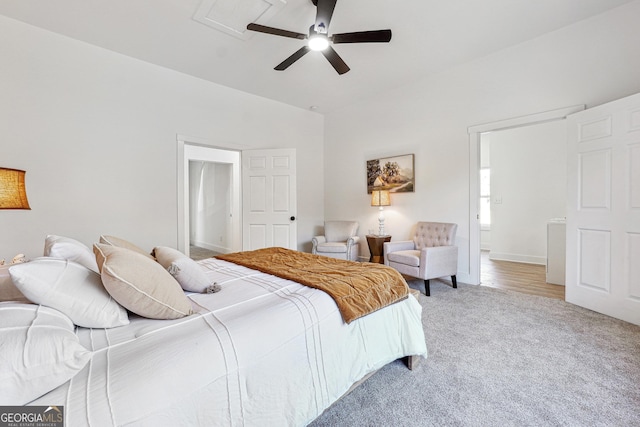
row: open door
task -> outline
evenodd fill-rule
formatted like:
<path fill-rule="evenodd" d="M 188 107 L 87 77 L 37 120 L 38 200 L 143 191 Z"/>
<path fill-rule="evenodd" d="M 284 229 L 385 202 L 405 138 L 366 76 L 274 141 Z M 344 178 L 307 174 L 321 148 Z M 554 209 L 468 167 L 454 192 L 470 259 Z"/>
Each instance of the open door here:
<path fill-rule="evenodd" d="M 242 152 L 243 212 L 243 250 L 252 250 L 276 246 L 297 250 L 296 195 L 296 154 L 295 149 L 270 149 L 268 150 L 247 150 Z"/>
<path fill-rule="evenodd" d="M 636 324 L 640 326 L 640 93 L 632 96 L 568 116 L 568 184 L 566 298 L 568 302 Z"/>

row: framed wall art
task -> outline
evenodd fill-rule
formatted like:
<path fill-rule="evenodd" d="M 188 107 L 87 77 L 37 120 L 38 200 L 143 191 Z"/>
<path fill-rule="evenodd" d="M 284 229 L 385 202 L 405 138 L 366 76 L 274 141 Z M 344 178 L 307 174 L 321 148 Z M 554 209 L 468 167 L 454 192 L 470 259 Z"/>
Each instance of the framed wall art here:
<path fill-rule="evenodd" d="M 386 190 L 397 193 L 402 192 L 415 192 L 414 154 L 405 155 L 369 160 L 366 161 L 367 173 L 367 191 L 370 195 L 375 186 L 375 190 Z"/>

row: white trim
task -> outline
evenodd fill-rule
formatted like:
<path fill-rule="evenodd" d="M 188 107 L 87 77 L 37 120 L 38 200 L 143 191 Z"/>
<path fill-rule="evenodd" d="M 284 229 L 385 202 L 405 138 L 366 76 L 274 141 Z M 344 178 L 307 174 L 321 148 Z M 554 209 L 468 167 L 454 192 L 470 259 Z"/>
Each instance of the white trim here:
<path fill-rule="evenodd" d="M 577 105 L 568 107 L 499 121 L 483 124 L 468 127 L 469 139 L 469 223 L 469 284 L 480 284 L 480 240 L 479 211 L 479 181 L 480 159 L 480 135 L 483 133 L 508 129 L 564 119 L 568 115 L 584 110 L 586 105 Z"/>
<path fill-rule="evenodd" d="M 177 197 L 177 239 L 178 245 L 177 249 L 189 257 L 189 243 L 185 244 L 185 238 L 188 242 L 189 237 L 188 228 L 189 228 L 188 221 L 189 216 L 188 209 L 189 204 L 188 201 L 188 175 L 185 180 L 185 174 L 188 174 L 188 168 L 185 168 L 184 155 L 184 140 L 178 139 L 177 142 Z"/>
<path fill-rule="evenodd" d="M 496 253 L 490 251 L 489 255 L 489 259 L 492 260 L 508 261 L 522 263 L 541 265 L 546 265 L 546 257 L 525 255 L 504 253 Z"/>
<path fill-rule="evenodd" d="M 573 106 L 534 114 L 507 119 L 490 123 L 470 126 L 468 129 L 468 133 L 483 133 L 520 127 L 533 124 L 537 124 L 562 119 L 571 114 L 582 111 L 586 108 L 585 105 L 577 105 Z"/>
<path fill-rule="evenodd" d="M 176 136 L 176 140 L 180 145 L 181 141 L 183 144 L 186 143 L 190 145 L 195 145 L 202 146 L 208 148 L 216 148 L 220 149 L 227 150 L 241 151 L 245 149 L 250 148 L 250 146 L 245 144 L 240 144 L 232 142 L 222 141 L 212 141 L 205 138 L 178 134 Z"/>

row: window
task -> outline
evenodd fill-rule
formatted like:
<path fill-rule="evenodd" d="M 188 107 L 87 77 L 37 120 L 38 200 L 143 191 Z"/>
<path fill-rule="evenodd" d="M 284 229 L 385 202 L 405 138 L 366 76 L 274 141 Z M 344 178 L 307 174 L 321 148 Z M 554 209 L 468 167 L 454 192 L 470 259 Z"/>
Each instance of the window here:
<path fill-rule="evenodd" d="M 491 221 L 490 202 L 491 198 L 490 191 L 490 168 L 481 168 L 480 171 L 480 218 L 479 218 L 481 227 L 488 229 L 490 227 Z"/>

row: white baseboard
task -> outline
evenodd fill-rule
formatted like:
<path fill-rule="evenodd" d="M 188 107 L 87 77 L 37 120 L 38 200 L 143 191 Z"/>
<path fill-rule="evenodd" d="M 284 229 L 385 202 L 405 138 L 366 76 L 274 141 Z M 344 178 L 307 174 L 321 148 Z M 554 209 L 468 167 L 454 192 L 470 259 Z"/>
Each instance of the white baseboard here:
<path fill-rule="evenodd" d="M 528 255 L 497 253 L 493 251 L 489 253 L 489 259 L 496 260 L 516 262 L 541 265 L 546 265 L 546 257 L 532 256 Z"/>

